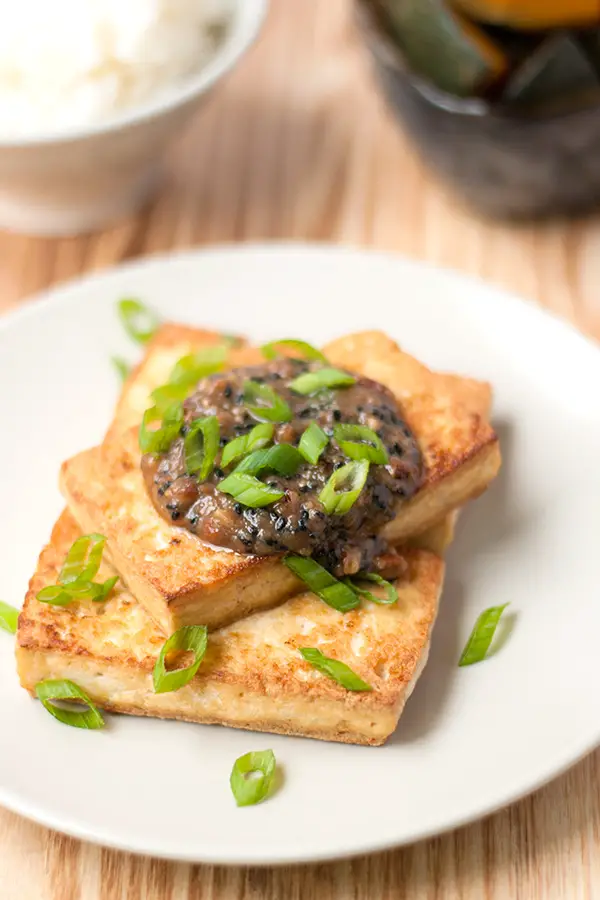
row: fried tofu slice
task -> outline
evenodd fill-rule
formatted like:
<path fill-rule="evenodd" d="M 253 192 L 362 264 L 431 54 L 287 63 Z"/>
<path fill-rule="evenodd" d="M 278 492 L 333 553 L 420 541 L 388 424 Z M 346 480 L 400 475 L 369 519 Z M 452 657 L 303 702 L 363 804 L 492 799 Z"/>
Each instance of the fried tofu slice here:
<path fill-rule="evenodd" d="M 406 549 L 406 575 L 396 583 L 400 600 L 391 607 L 365 602 L 358 609 L 343 615 L 328 607 L 313 594 L 300 594 L 277 609 L 253 615 L 210 635 L 207 653 L 194 680 L 176 693 L 154 694 L 151 674 L 165 636 L 121 581 L 105 604 L 82 603 L 63 608 L 37 602 L 36 595 L 46 585 L 54 584 L 67 551 L 80 533 L 73 518 L 66 511 L 55 526 L 50 543 L 42 552 L 19 619 L 16 654 L 20 683 L 33 695 L 37 683 L 45 679 L 72 679 L 100 706 L 116 712 L 230 726 L 239 728 L 366 745 L 381 745 L 393 731 L 426 661 L 443 580 L 444 562 L 426 550 Z M 326 656 L 343 661 L 373 688 L 368 692 L 350 692 L 311 667 L 298 652 L 301 647 L 318 647 Z M 98 578 L 106 579 L 115 572 L 104 560 Z"/>
<path fill-rule="evenodd" d="M 151 403 L 150 393 L 167 379 L 172 367 L 182 355 L 223 340 L 220 335 L 176 325 L 164 325 L 152 341 L 142 362 L 127 382 L 102 451 L 90 450 L 66 462 L 61 469 L 61 489 L 82 531 L 99 531 L 107 536 L 109 553 L 127 584 L 166 634 L 185 624 L 205 624 L 212 629 L 285 600 L 301 587 L 296 578 L 274 557 L 259 558 L 244 556 L 206 545 L 189 532 L 165 522 L 152 506 L 140 472 L 140 454 L 132 427 Z M 393 544 L 418 536 L 416 545 L 442 554 L 453 536 L 454 520 L 447 517 L 450 511 L 481 491 L 496 473 L 500 460 L 497 438 L 486 420 L 491 398 L 490 386 L 469 379 L 433 373 L 379 332 L 366 332 L 334 342 L 324 349 L 333 363 L 382 381 L 398 396 L 406 416 L 420 442 L 426 463 L 426 483 L 412 500 L 399 506 L 397 518 L 383 531 Z M 228 363 L 235 366 L 261 361 L 260 351 L 247 345 L 233 348 Z"/>
<path fill-rule="evenodd" d="M 140 466 L 141 457 L 135 429 L 130 429 L 121 436 L 118 449 L 106 454 L 99 447 L 79 454 L 62 465 L 60 477 L 60 486 L 72 514 L 83 533 L 99 532 L 107 538 L 107 552 L 122 578 L 163 631 L 168 635 L 183 625 L 202 624 L 213 629 L 262 609 L 274 606 L 301 589 L 301 583 L 277 556 L 261 557 L 240 554 L 204 543 L 189 531 L 172 526 L 158 514 L 146 490 Z"/>
<path fill-rule="evenodd" d="M 411 499 L 399 505 L 395 518 L 384 527 L 382 534 L 391 544 L 400 543 L 421 534 L 438 523 L 451 511 L 481 494 L 498 473 L 501 463 L 501 455 L 497 436 L 487 420 L 491 396 L 488 387 L 470 379 L 434 372 L 400 349 L 397 344 L 382 332 L 372 331 L 347 336 L 332 342 L 322 349 L 333 365 L 360 373 L 387 386 L 398 399 L 407 422 L 419 442 L 425 469 L 423 485 Z M 442 537 L 438 528 L 436 542 Z"/>

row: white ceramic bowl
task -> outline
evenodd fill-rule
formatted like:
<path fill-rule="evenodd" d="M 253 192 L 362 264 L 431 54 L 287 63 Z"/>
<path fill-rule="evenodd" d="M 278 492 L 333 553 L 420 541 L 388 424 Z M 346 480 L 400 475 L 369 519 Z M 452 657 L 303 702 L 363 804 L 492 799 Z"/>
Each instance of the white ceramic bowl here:
<path fill-rule="evenodd" d="M 265 16 L 269 0 L 237 0 L 230 25 L 221 45 L 209 63 L 199 72 L 158 100 L 129 110 L 97 126 L 22 139 L 0 141 L 0 228 L 46 236 L 82 233 L 99 228 L 131 212 L 147 199 L 159 181 L 161 162 L 167 144 L 195 111 L 208 92 L 235 64 L 255 40 Z"/>

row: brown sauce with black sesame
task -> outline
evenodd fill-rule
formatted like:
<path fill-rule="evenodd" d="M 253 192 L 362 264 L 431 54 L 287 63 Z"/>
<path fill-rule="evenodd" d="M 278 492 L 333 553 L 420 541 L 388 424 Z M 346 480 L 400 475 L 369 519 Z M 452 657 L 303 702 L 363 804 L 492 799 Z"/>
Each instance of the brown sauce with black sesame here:
<path fill-rule="evenodd" d="M 336 575 L 352 574 L 369 569 L 375 556 L 387 549 L 376 534 L 394 516 L 399 500 L 411 498 L 422 482 L 422 460 L 418 444 L 405 422 L 395 397 L 383 385 L 357 375 L 354 386 L 324 391 L 313 397 L 299 396 L 288 387 L 290 381 L 302 373 L 318 369 L 320 364 L 291 359 L 280 359 L 266 365 L 242 368 L 204 378 L 184 404 L 184 428 L 165 455 L 144 455 L 141 469 L 154 504 L 164 518 L 195 533 L 201 540 L 245 554 L 268 555 L 290 552 L 313 557 Z M 274 442 L 297 444 L 308 425 L 315 421 L 330 437 L 336 423 L 362 424 L 377 432 L 390 457 L 386 465 L 371 465 L 365 486 L 349 512 L 341 516 L 328 516 L 317 498 L 333 471 L 349 461 L 332 437 L 316 465 L 304 463 L 294 476 L 263 475 L 260 480 L 286 493 L 279 501 L 262 508 L 247 508 L 216 487 L 237 463 L 224 472 L 219 466 L 219 456 L 213 474 L 203 483 L 186 472 L 183 434 L 191 422 L 200 417 L 216 416 L 220 423 L 221 447 L 237 436 L 247 434 L 258 423 L 244 406 L 243 383 L 250 379 L 270 386 L 291 406 L 293 421 L 275 426 Z"/>

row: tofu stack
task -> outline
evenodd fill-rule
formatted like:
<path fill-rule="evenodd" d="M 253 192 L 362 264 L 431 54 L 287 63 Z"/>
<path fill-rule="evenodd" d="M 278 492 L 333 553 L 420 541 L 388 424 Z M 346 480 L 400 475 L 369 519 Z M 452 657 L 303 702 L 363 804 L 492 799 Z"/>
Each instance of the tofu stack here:
<path fill-rule="evenodd" d="M 331 364 L 382 383 L 394 393 L 420 446 L 426 473 L 421 487 L 411 499 L 402 503 L 382 534 L 403 558 L 403 575 L 394 582 L 399 601 L 387 606 L 364 600 L 347 614 L 336 611 L 314 595 L 277 556 L 261 557 L 240 554 L 203 543 L 196 535 L 161 518 L 149 497 L 141 472 L 137 430 L 154 390 L 167 382 L 175 364 L 183 357 L 222 342 L 222 335 L 176 324 L 164 324 L 147 345 L 144 358 L 127 379 L 103 445 L 87 450 L 64 463 L 59 478 L 67 505 L 40 556 L 19 620 L 16 653 L 20 684 L 34 696 L 36 684 L 47 679 L 70 679 L 98 706 L 115 712 L 168 718 L 367 745 L 380 745 L 390 736 L 426 662 L 444 577 L 443 554 L 452 537 L 458 508 L 485 490 L 500 468 L 498 439 L 488 421 L 491 399 L 489 384 L 429 370 L 380 332 L 359 333 L 336 340 L 322 350 Z M 86 599 L 61 607 L 37 601 L 39 591 L 56 584 L 67 553 L 79 536 L 96 532 L 107 538 L 98 579 L 120 578 L 105 602 Z M 193 680 L 177 691 L 155 693 L 152 670 L 168 637 L 185 625 L 205 625 L 209 630 L 207 651 Z M 320 649 L 327 657 L 345 662 L 372 690 L 351 691 L 311 666 L 299 651 L 307 646 Z M 262 363 L 260 351 L 239 340 L 229 349 L 228 368 Z"/>

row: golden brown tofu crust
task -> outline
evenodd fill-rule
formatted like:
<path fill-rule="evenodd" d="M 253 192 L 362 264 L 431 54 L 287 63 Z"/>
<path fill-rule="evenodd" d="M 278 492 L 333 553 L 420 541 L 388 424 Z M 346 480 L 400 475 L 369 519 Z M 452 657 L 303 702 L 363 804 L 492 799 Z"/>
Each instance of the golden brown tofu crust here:
<path fill-rule="evenodd" d="M 83 603 L 61 608 L 39 603 L 35 595 L 45 586 L 54 582 L 68 548 L 80 533 L 73 518 L 66 511 L 55 525 L 50 544 L 42 552 L 19 619 L 17 642 L 17 662 L 22 685 L 32 693 L 40 677 L 73 677 L 102 706 L 119 712 L 224 724 L 238 727 L 356 743 L 379 744 L 392 732 L 426 658 L 443 579 L 444 562 L 429 552 L 415 549 L 405 550 L 406 574 L 396 585 L 401 599 L 393 607 L 365 603 L 345 616 L 331 609 L 311 593 L 298 595 L 275 610 L 256 614 L 211 634 L 207 654 L 193 683 L 170 695 L 153 694 L 151 672 L 165 636 L 121 583 L 105 604 Z M 345 662 L 374 688 L 371 692 L 350 692 L 314 670 L 297 651 L 304 646 L 317 646 L 327 655 Z M 114 572 L 104 561 L 99 577 L 106 578 Z"/>

